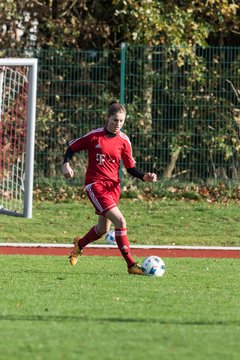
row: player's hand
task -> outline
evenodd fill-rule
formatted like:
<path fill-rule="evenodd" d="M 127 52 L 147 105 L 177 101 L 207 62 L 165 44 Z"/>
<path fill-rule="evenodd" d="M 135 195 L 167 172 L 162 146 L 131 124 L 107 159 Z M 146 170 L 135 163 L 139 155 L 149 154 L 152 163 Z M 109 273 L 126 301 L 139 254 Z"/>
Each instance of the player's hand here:
<path fill-rule="evenodd" d="M 144 181 L 147 182 L 156 182 L 157 180 L 157 175 L 154 173 L 146 173 L 143 178 Z"/>
<path fill-rule="evenodd" d="M 74 175 L 74 173 L 69 163 L 67 162 L 68 163 L 64 163 L 63 166 L 63 174 L 66 179 L 72 178 Z"/>

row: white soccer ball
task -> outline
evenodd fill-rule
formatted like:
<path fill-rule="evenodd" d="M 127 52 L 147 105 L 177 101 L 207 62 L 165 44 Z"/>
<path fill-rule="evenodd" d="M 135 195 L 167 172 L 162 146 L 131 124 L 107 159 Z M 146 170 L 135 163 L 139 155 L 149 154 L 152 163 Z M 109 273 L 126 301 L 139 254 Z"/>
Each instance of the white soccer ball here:
<path fill-rule="evenodd" d="M 105 239 L 107 244 L 114 245 L 116 245 L 115 235 L 115 231 L 113 230 L 111 230 L 107 232 L 106 235 Z"/>
<path fill-rule="evenodd" d="M 150 256 L 146 258 L 145 258 L 142 263 L 142 270 L 144 273 L 144 275 L 150 276 L 154 276 L 158 277 L 163 276 L 164 273 L 166 268 L 165 269 L 165 264 L 161 258 L 156 256 Z"/>

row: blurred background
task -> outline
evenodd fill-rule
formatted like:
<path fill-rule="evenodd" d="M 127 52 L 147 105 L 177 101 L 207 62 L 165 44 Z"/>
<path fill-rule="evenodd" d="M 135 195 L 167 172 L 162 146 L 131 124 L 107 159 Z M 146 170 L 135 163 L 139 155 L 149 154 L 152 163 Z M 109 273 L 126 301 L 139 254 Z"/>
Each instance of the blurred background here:
<path fill-rule="evenodd" d="M 155 171 L 161 179 L 189 182 L 238 181 L 240 177 L 239 157 L 240 153 L 240 9 L 238 2 L 225 0 L 197 1 L 135 1 L 131 0 L 117 1 L 68 1 L 52 0 L 40 1 L 9 1 L 0 4 L 0 57 L 38 57 L 38 91 L 35 154 L 35 187 L 42 182 L 55 183 L 61 176 L 63 156 L 70 140 L 81 136 L 90 130 L 104 125 L 108 103 L 115 97 L 126 106 L 128 115 L 124 128 L 132 143 L 134 156 L 138 167 L 144 171 Z M 75 156 L 75 171 L 77 175 L 74 181 L 83 181 L 86 163 L 86 156 Z M 124 174 L 125 181 L 129 178 Z"/>

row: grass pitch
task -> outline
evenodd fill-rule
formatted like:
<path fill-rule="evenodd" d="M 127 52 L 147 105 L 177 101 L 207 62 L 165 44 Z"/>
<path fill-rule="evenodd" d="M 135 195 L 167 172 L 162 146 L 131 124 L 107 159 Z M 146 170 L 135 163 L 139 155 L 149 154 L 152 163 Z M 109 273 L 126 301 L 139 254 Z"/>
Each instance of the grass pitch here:
<path fill-rule="evenodd" d="M 128 233 L 131 244 L 170 245 L 235 246 L 240 246 L 240 224 L 239 205 L 232 203 L 226 205 L 208 203 L 203 201 L 187 202 L 172 200 L 162 200 L 148 201 L 121 199 L 120 204 L 120 208 L 124 215 L 127 221 Z M 0 242 L 68 243 L 72 243 L 72 239 L 78 235 L 83 235 L 96 223 L 97 219 L 93 208 L 89 201 L 83 199 L 82 201 L 70 203 L 56 203 L 50 202 L 34 203 L 33 215 L 33 219 L 14 218 L 6 215 L 0 215 Z M 104 239 L 97 242 L 104 243 Z"/>
<path fill-rule="evenodd" d="M 0 358 L 7 360 L 96 360 L 133 360 L 140 358 L 155 360 L 163 359 L 167 360 L 238 359 L 240 351 L 240 309 L 239 304 L 240 284 L 239 280 L 240 266 L 240 259 L 164 259 L 167 269 L 163 278 L 151 278 L 140 276 L 129 276 L 124 262 L 121 257 L 82 257 L 76 268 L 71 268 L 66 257 L 30 256 L 0 256 Z M 238 204 L 210 204 L 206 202 L 158 201 L 144 201 L 122 199 L 119 206 L 127 220 L 129 237 L 131 244 L 178 245 L 240 246 L 240 220 Z M 84 200 L 78 203 L 34 203 L 33 220 L 0 215 L 0 242 L 10 242 L 71 243 L 76 234 L 84 234 L 96 221 L 93 208 L 88 201 Z"/>
<path fill-rule="evenodd" d="M 26 360 L 31 359 L 54 360 L 58 359 L 71 360 L 100 360 L 148 358 L 156 360 L 205 359 L 217 360 L 224 359 L 238 360 L 240 351 L 240 312 L 239 304 L 240 284 L 239 280 L 240 260 L 226 259 L 164 259 L 167 269 L 163 278 L 151 278 L 140 276 L 127 275 L 125 262 L 119 257 L 82 257 L 76 267 L 70 267 L 65 257 L 29 256 L 0 256 L 1 273 L 0 278 L 0 331 L 1 335 L 0 350 L 1 357 L 5 360 Z"/>

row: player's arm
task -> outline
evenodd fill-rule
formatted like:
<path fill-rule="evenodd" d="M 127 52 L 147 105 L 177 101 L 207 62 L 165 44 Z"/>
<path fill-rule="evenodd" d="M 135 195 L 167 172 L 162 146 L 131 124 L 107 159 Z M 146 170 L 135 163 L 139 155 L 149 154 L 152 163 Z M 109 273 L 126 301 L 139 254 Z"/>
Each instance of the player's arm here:
<path fill-rule="evenodd" d="M 132 176 L 141 180 L 144 181 L 143 179 L 144 177 L 144 173 L 143 173 L 136 168 L 137 167 L 131 167 L 133 168 L 128 168 L 126 169 L 128 173 Z"/>
<path fill-rule="evenodd" d="M 69 145 L 64 156 L 63 167 L 63 174 L 66 179 L 71 178 L 75 175 L 74 174 L 72 167 L 71 169 L 70 162 L 74 154 L 79 151 L 87 149 L 89 142 L 89 137 L 90 133 L 80 138 L 70 141 Z"/>
<path fill-rule="evenodd" d="M 127 168 L 127 172 L 134 177 L 139 179 L 145 182 L 156 182 L 157 180 L 157 175 L 155 173 L 151 173 L 149 172 L 145 174 L 140 171 L 135 167 L 131 168 Z"/>
<path fill-rule="evenodd" d="M 72 158 L 74 154 L 74 151 L 70 148 L 72 147 L 68 147 L 64 156 L 63 167 L 63 174 L 65 178 L 71 178 L 75 175 L 74 174 L 73 170 L 70 165 L 70 161 Z"/>
<path fill-rule="evenodd" d="M 126 140 L 125 143 L 124 151 L 122 153 L 122 158 L 124 165 L 126 168 L 128 173 L 134 177 L 135 177 L 145 182 L 156 182 L 157 180 L 157 176 L 155 173 L 151 173 L 149 172 L 145 174 L 138 170 L 135 166 L 135 162 L 134 158 L 133 160 L 131 143 L 129 139 L 125 134 L 124 136 Z"/>

